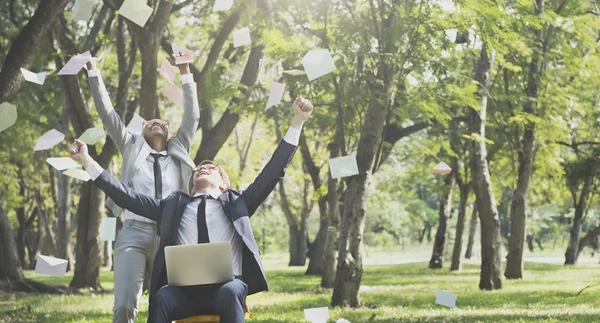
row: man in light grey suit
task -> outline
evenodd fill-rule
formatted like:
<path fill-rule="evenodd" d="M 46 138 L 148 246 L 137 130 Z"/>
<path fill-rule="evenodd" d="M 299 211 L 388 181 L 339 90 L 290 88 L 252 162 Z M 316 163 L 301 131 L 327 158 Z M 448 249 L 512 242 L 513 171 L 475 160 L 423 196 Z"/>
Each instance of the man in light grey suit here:
<path fill-rule="evenodd" d="M 181 75 L 184 100 L 184 111 L 180 128 L 176 136 L 170 137 L 168 122 L 156 119 L 144 122 L 141 135 L 130 133 L 114 109 L 100 74 L 93 60 L 88 63 L 88 83 L 99 115 L 108 134 L 117 146 L 123 157 L 120 180 L 123 184 L 139 192 L 158 198 L 168 197 L 174 191 L 189 192 L 191 175 L 195 166 L 189 154 L 195 132 L 199 122 L 199 109 L 195 83 L 188 64 L 178 65 Z M 118 206 L 109 197 L 106 204 L 114 216 L 120 216 L 122 212 L 124 225 L 116 239 L 114 253 L 114 296 L 113 323 L 133 323 L 137 314 L 137 304 L 142 294 L 144 278 L 151 276 L 152 266 L 158 245 L 157 227 L 155 222 Z M 174 65 L 173 57 L 170 62 Z"/>

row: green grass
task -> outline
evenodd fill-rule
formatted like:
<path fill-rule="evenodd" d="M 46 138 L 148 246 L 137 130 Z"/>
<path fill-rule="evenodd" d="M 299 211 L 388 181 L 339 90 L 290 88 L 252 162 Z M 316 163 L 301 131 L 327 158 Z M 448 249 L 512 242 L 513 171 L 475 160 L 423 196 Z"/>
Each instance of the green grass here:
<path fill-rule="evenodd" d="M 524 280 L 511 281 L 505 280 L 504 288 L 498 291 L 486 292 L 478 290 L 479 268 L 475 262 L 466 263 L 462 272 L 451 273 L 446 269 L 433 271 L 426 268 L 426 263 L 394 265 L 366 265 L 362 284 L 369 289 L 360 293 L 364 307 L 359 309 L 337 308 L 330 310 L 331 322 L 343 317 L 354 323 L 359 322 L 600 322 L 600 286 L 586 290 L 581 296 L 574 296 L 581 288 L 599 281 L 598 265 L 580 265 L 567 267 L 557 264 L 526 264 L 526 276 Z M 271 291 L 251 296 L 248 302 L 257 317 L 250 322 L 303 322 L 303 308 L 327 306 L 331 298 L 331 290 L 319 288 L 320 278 L 303 276 L 304 268 L 286 268 L 287 259 L 285 255 L 268 254 L 264 258 Z M 101 274 L 102 286 L 107 290 L 101 293 L 86 292 L 82 295 L 56 296 L 24 295 L 0 296 L 0 322 L 110 322 L 112 313 L 112 273 L 104 270 Z M 458 294 L 456 310 L 434 305 L 435 295 L 438 290 L 446 290 Z M 69 284 L 70 276 L 60 279 L 27 272 L 28 277 L 51 284 Z M 144 297 L 139 306 L 138 322 L 145 322 L 147 315 L 148 297 Z"/>

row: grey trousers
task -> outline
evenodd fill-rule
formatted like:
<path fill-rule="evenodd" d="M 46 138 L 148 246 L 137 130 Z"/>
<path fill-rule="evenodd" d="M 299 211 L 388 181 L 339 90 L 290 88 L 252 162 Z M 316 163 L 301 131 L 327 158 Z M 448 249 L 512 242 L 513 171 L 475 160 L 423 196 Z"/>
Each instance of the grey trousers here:
<path fill-rule="evenodd" d="M 156 230 L 156 224 L 143 222 L 134 220 L 126 220 L 115 242 L 114 265 L 114 296 L 113 323 L 133 323 L 138 312 L 137 307 L 138 302 L 142 295 L 143 289 L 143 285 L 145 277 L 151 277 L 152 266 L 159 242 Z"/>

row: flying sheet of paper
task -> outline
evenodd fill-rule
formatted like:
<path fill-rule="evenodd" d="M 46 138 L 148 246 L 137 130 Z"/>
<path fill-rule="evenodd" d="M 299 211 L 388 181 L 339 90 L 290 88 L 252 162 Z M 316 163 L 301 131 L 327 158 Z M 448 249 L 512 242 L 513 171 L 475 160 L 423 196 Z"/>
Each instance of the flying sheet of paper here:
<path fill-rule="evenodd" d="M 307 53 L 302 60 L 302 64 L 306 73 L 310 82 L 313 80 L 328 74 L 336 70 L 335 64 L 331 55 L 327 49 L 319 49 L 315 50 L 312 50 Z"/>
<path fill-rule="evenodd" d="M 290 70 L 285 70 L 281 73 L 294 76 L 305 75 L 306 73 L 305 71 L 294 69 Z"/>
<path fill-rule="evenodd" d="M 125 0 L 122 5 L 118 11 L 119 14 L 128 19 L 139 26 L 144 27 L 147 21 L 151 15 L 154 10 L 146 4 L 146 1 L 140 0 Z"/>
<path fill-rule="evenodd" d="M 173 84 L 175 78 L 176 72 L 176 71 L 167 59 L 163 59 L 162 64 L 161 62 L 160 74 L 171 84 Z"/>
<path fill-rule="evenodd" d="M 273 106 L 277 105 L 282 99 L 285 92 L 285 84 L 281 83 L 273 82 L 270 85 L 269 94 L 269 98 L 265 110 L 268 109 Z"/>
<path fill-rule="evenodd" d="M 39 137 L 37 142 L 34 148 L 34 151 L 46 150 L 54 146 L 64 140 L 65 136 L 65 135 L 55 129 L 52 129 L 40 137 Z"/>
<path fill-rule="evenodd" d="M 3 102 L 0 106 L 0 133 L 13 125 L 14 125 L 17 119 L 17 113 L 16 106 L 8 102 Z"/>
<path fill-rule="evenodd" d="M 72 13 L 71 20 L 87 21 L 91 18 L 93 11 L 94 1 L 92 0 L 76 0 L 75 4 L 74 4 Z"/>
<path fill-rule="evenodd" d="M 79 166 L 80 165 L 69 157 L 51 157 L 46 159 L 47 163 L 48 163 L 53 167 L 59 171 L 68 169 L 73 168 L 78 168 Z"/>
<path fill-rule="evenodd" d="M 348 320 L 344 318 L 341 318 L 337 320 L 336 323 L 350 323 L 350 321 L 348 321 Z"/>
<path fill-rule="evenodd" d="M 179 89 L 176 85 L 172 85 L 162 90 L 163 95 L 164 95 L 172 101 L 177 107 L 182 108 L 183 108 L 183 93 L 181 89 Z"/>
<path fill-rule="evenodd" d="M 80 70 L 85 66 L 88 61 L 92 59 L 92 57 L 89 51 L 84 52 L 86 53 L 79 54 L 72 57 L 58 73 L 58 75 L 77 75 Z"/>
<path fill-rule="evenodd" d="M 233 0 L 215 0 L 215 2 L 213 8 L 213 12 L 229 10 L 233 5 Z"/>
<path fill-rule="evenodd" d="M 233 37 L 234 48 L 235 48 L 248 45 L 251 43 L 250 31 L 248 27 L 244 27 L 246 28 L 239 29 L 235 31 L 232 33 Z"/>
<path fill-rule="evenodd" d="M 456 295 L 445 291 L 438 291 L 436 296 L 436 300 L 435 303 L 439 305 L 445 306 L 453 308 L 456 307 Z"/>
<path fill-rule="evenodd" d="M 102 221 L 99 229 L 100 235 L 101 240 L 106 241 L 114 241 L 115 239 L 117 218 L 113 217 L 105 217 Z"/>
<path fill-rule="evenodd" d="M 322 307 L 318 308 L 314 308 L 304 309 L 305 319 L 311 322 L 316 323 L 325 323 L 329 318 L 329 312 L 328 307 Z"/>
<path fill-rule="evenodd" d="M 432 169 L 432 173 L 435 174 L 449 174 L 452 170 L 448 165 L 443 162 L 440 162 Z"/>
<path fill-rule="evenodd" d="M 191 63 L 193 60 L 194 53 L 190 50 L 189 49 L 185 49 L 179 53 L 181 53 L 181 55 L 180 56 L 176 56 L 175 59 L 175 64 L 178 65 L 184 64 L 187 63 Z"/>
<path fill-rule="evenodd" d="M 36 262 L 35 272 L 41 274 L 53 276 L 62 278 L 64 277 L 67 269 L 68 261 L 63 259 L 56 258 L 47 256 L 39 255 Z"/>
<path fill-rule="evenodd" d="M 63 174 L 76 179 L 86 182 L 90 180 L 91 178 L 87 171 L 77 168 L 71 168 L 64 171 Z"/>
<path fill-rule="evenodd" d="M 333 180 L 342 177 L 347 177 L 359 174 L 357 163 L 355 155 L 350 155 L 348 156 L 338 157 L 329 159 L 330 172 Z"/>
<path fill-rule="evenodd" d="M 29 82 L 37 84 L 42 85 L 44 84 L 47 73 L 47 72 L 34 73 L 25 69 L 21 68 L 21 72 L 25 80 Z"/>
<path fill-rule="evenodd" d="M 137 114 L 134 114 L 134 115 L 131 120 L 127 126 L 127 130 L 134 134 L 138 134 L 141 135 L 142 133 L 142 127 L 145 120 Z"/>
<path fill-rule="evenodd" d="M 85 131 L 78 139 L 89 145 L 94 145 L 100 140 L 105 137 L 105 132 L 103 127 L 101 126 L 97 126 L 99 127 L 90 128 Z"/>

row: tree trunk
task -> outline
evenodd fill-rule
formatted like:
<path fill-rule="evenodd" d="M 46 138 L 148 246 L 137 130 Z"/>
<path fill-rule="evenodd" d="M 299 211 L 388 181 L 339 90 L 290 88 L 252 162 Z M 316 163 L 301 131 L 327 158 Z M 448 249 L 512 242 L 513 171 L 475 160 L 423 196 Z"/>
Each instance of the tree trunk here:
<path fill-rule="evenodd" d="M 483 44 L 475 70 L 475 80 L 479 85 L 478 95 L 481 99 L 481 110 L 470 109 L 469 116 L 469 132 L 479 136 L 478 140 L 469 141 L 470 163 L 472 172 L 473 184 L 481 226 L 481 254 L 482 262 L 481 267 L 479 288 L 485 290 L 501 289 L 502 285 L 501 237 L 500 230 L 500 224 L 496 202 L 493 192 L 486 156 L 485 135 L 485 125 L 487 106 L 487 89 L 489 82 L 490 74 L 495 58 L 495 51 L 491 49 L 488 57 L 487 44 Z"/>
<path fill-rule="evenodd" d="M 470 259 L 472 257 L 472 253 L 474 244 L 476 231 L 477 231 L 478 217 L 477 205 L 475 203 L 473 206 L 472 212 L 469 229 L 469 234 L 466 252 L 465 253 L 465 257 L 466 259 Z"/>
<path fill-rule="evenodd" d="M 288 266 L 304 266 L 306 263 L 306 232 L 302 232 L 301 228 L 297 226 L 289 226 L 289 248 L 290 258 Z"/>
<path fill-rule="evenodd" d="M 439 220 L 434 242 L 433 250 L 429 265 L 429 269 L 439 269 L 443 267 L 443 262 L 445 251 L 447 236 L 448 221 L 451 216 L 452 194 L 455 182 L 455 176 L 453 173 L 446 175 L 441 194 L 439 209 Z"/>
<path fill-rule="evenodd" d="M 111 241 L 104 241 L 103 244 L 103 262 L 102 260 L 103 267 L 112 268 L 112 264 L 113 242 Z"/>
<path fill-rule="evenodd" d="M 468 199 L 469 192 L 467 186 L 463 185 L 459 185 L 460 193 L 460 201 L 457 221 L 456 228 L 455 241 L 454 243 L 450 271 L 457 271 L 461 269 L 462 242 L 462 239 L 465 226 L 466 211 Z"/>
<path fill-rule="evenodd" d="M 529 233 L 526 237 L 526 239 L 529 251 L 532 252 L 534 251 L 533 238 L 534 237 L 530 234 Z"/>
<path fill-rule="evenodd" d="M 0 204 L 0 240 L 2 247 L 0 250 L 0 282 L 10 283 L 12 281 L 22 280 L 24 277 L 22 268 L 18 256 L 15 241 L 8 217 Z"/>
<path fill-rule="evenodd" d="M 58 173 L 58 221 L 57 244 L 57 257 L 68 260 L 69 264 L 68 263 L 67 271 L 73 270 L 73 256 L 71 240 L 71 217 L 70 208 L 71 204 L 70 179 L 68 176 Z"/>
<path fill-rule="evenodd" d="M 594 176 L 587 176 L 584 183 L 579 199 L 575 204 L 575 212 L 572 226 L 570 230 L 570 236 L 568 246 L 565 255 L 565 265 L 569 265 L 576 264 L 579 253 L 579 246 L 581 230 L 590 194 L 592 190 Z"/>
<path fill-rule="evenodd" d="M 102 250 L 99 235 L 99 228 L 101 220 L 101 216 L 104 212 L 104 193 L 94 186 L 89 181 L 81 186 L 81 196 L 77 214 L 77 232 L 75 269 L 73 278 L 70 284 L 71 287 L 78 288 L 90 287 L 95 290 L 100 290 L 99 273 L 101 262 L 101 254 Z"/>
<path fill-rule="evenodd" d="M 322 276 L 324 272 L 324 253 L 328 227 L 327 200 L 327 196 L 320 198 L 318 202 L 320 219 L 319 230 L 307 253 L 308 253 L 309 263 L 305 275 L 311 275 Z"/>
<path fill-rule="evenodd" d="M 332 306 L 343 306 L 360 307 L 360 302 L 359 290 L 362 278 L 363 236 L 369 189 L 372 181 L 372 171 L 375 165 L 376 156 L 382 135 L 388 109 L 393 101 L 393 92 L 395 88 L 396 72 L 396 66 L 387 62 L 383 57 L 377 66 L 378 81 L 370 84 L 370 98 L 358 144 L 356 157 L 359 170 L 359 174 L 348 178 L 348 185 L 344 197 L 344 208 L 338 245 L 338 259 L 335 283 L 332 298 Z M 395 25 L 395 17 L 391 13 L 389 18 L 386 22 L 387 27 Z M 397 50 L 386 47 L 385 52 L 393 53 Z"/>
<path fill-rule="evenodd" d="M 338 192 L 337 189 L 338 183 L 337 179 L 332 179 L 330 173 L 327 182 L 328 187 L 327 200 L 329 206 L 328 223 L 328 227 L 325 244 L 323 258 L 324 260 L 323 273 L 321 281 L 321 286 L 325 288 L 334 288 L 336 270 L 336 261 L 337 251 L 336 246 L 338 243 L 338 234 L 340 222 L 340 213 Z M 334 158 L 339 156 L 339 149 L 335 143 L 329 144 L 330 158 Z"/>
<path fill-rule="evenodd" d="M 158 51 L 160 47 L 158 42 L 159 37 L 151 36 L 142 39 L 138 39 L 138 46 L 140 49 L 142 65 L 141 66 L 142 74 L 141 79 L 140 102 L 140 116 L 146 120 L 160 118 L 160 113 L 158 107 L 157 84 L 157 73 L 156 73 L 158 66 L 157 59 Z M 147 43 L 141 43 L 147 39 L 151 41 Z"/>
<path fill-rule="evenodd" d="M 45 0 L 39 2 L 38 6 L 34 14 L 25 26 L 11 42 L 11 46 L 5 58 L 0 71 L 0 102 L 11 101 L 15 98 L 22 81 L 20 67 L 26 68 L 29 62 L 34 56 L 41 45 L 45 36 L 56 17 L 63 12 L 65 6 L 70 0 Z"/>

